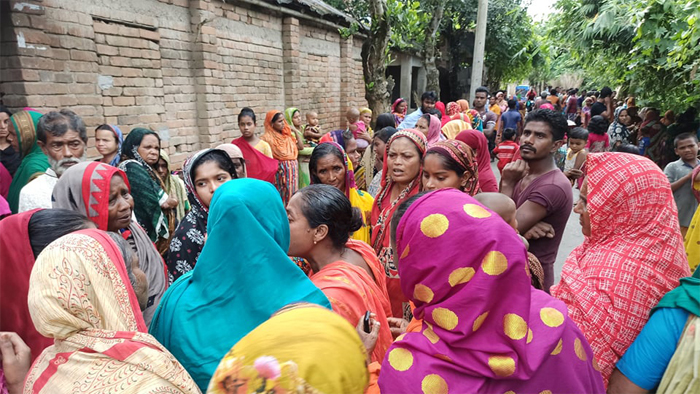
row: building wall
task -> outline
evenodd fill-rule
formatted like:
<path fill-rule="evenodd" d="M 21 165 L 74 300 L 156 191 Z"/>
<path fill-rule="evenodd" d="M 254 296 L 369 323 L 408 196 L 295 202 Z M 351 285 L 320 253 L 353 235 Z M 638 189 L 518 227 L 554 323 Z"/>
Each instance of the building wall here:
<path fill-rule="evenodd" d="M 304 113 L 309 110 L 318 111 L 323 129 L 330 130 L 344 126 L 344 114 L 348 106 L 365 106 L 360 37 L 342 39 L 336 29 L 326 23 L 291 16 L 275 5 L 272 9 L 250 4 L 244 0 L 127 0 L 42 0 L 0 2 L 0 102 L 14 109 L 32 107 L 43 112 L 60 108 L 70 108 L 83 117 L 92 137 L 96 126 L 105 123 L 117 124 L 125 133 L 138 125 L 158 131 L 177 166 L 192 152 L 239 137 L 236 114 L 246 105 L 256 110 L 258 131 L 262 133 L 265 111 L 294 106 Z M 91 138 L 89 155 L 97 155 Z"/>

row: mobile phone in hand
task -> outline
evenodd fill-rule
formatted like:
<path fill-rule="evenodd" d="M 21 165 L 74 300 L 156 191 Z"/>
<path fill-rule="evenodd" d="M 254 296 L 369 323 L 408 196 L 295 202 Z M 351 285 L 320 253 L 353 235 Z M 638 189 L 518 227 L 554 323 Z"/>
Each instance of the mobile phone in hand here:
<path fill-rule="evenodd" d="M 370 311 L 366 311 L 363 321 L 363 328 L 364 332 L 369 333 L 371 332 L 370 319 L 371 312 Z"/>

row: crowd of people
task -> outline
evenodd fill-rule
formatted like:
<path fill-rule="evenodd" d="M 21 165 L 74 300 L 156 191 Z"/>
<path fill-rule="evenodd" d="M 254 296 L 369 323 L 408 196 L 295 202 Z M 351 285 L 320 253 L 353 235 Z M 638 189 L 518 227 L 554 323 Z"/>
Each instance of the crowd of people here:
<path fill-rule="evenodd" d="M 417 110 L 408 113 L 409 102 L 399 97 L 387 113 L 375 116 L 369 108 L 348 108 L 345 128 L 325 131 L 317 112 L 291 108 L 267 111 L 259 134 L 255 110 L 244 107 L 237 116 L 241 137 L 191 154 L 177 172 L 156 131 L 138 127 L 124 134 L 118 125 L 100 125 L 94 133 L 97 160 L 87 160 L 88 134 L 83 120 L 68 108 L 43 114 L 28 108 L 13 113 L 0 105 L 0 393 L 118 392 L 123 393 L 612 393 L 696 393 L 700 388 L 700 271 L 696 270 L 700 256 L 700 177 L 697 112 L 692 108 L 677 117 L 650 107 L 638 111 L 633 97 L 616 106 L 611 88 L 590 93 L 550 88 L 538 95 L 533 89 L 520 97 L 479 87 L 471 104 L 466 99 L 442 104 L 434 92 L 423 92 Z M 579 215 L 585 241 L 567 257 L 559 283 L 555 283 L 554 263 L 572 210 Z"/>

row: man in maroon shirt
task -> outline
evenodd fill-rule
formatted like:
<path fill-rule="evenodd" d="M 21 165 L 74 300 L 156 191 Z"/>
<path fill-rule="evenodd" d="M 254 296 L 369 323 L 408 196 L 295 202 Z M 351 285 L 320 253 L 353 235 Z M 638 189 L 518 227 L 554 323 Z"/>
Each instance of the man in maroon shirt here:
<path fill-rule="evenodd" d="M 520 152 L 522 159 L 507 164 L 503 170 L 500 188 L 500 192 L 512 198 L 518 207 L 517 211 L 518 231 L 530 240 L 530 250 L 540 261 L 545 273 L 544 287 L 547 292 L 554 283 L 554 265 L 564 230 L 573 206 L 573 197 L 570 184 L 566 177 L 555 164 L 554 155 L 563 143 L 564 136 L 568 128 L 567 119 L 563 114 L 544 109 L 534 111 L 527 115 L 523 132 L 520 141 Z"/>

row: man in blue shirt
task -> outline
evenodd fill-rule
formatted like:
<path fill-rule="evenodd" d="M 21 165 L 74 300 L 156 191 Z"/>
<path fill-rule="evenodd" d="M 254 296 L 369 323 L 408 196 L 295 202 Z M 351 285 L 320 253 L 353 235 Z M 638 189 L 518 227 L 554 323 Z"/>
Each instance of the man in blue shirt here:
<path fill-rule="evenodd" d="M 415 125 L 419 119 L 423 114 L 428 113 L 432 109 L 434 109 L 437 101 L 437 94 L 433 91 L 427 91 L 422 94 L 421 99 L 421 107 L 415 111 L 410 114 L 408 114 L 397 128 L 398 130 L 407 129 L 411 129 L 415 128 Z"/>
<path fill-rule="evenodd" d="M 517 135 L 520 136 L 522 133 L 523 122 L 522 121 L 522 117 L 520 113 L 516 108 L 518 102 L 514 99 L 510 99 L 507 103 L 509 108 L 505 113 L 501 115 L 501 128 L 500 132 L 508 128 L 511 128 L 517 131 Z"/>

